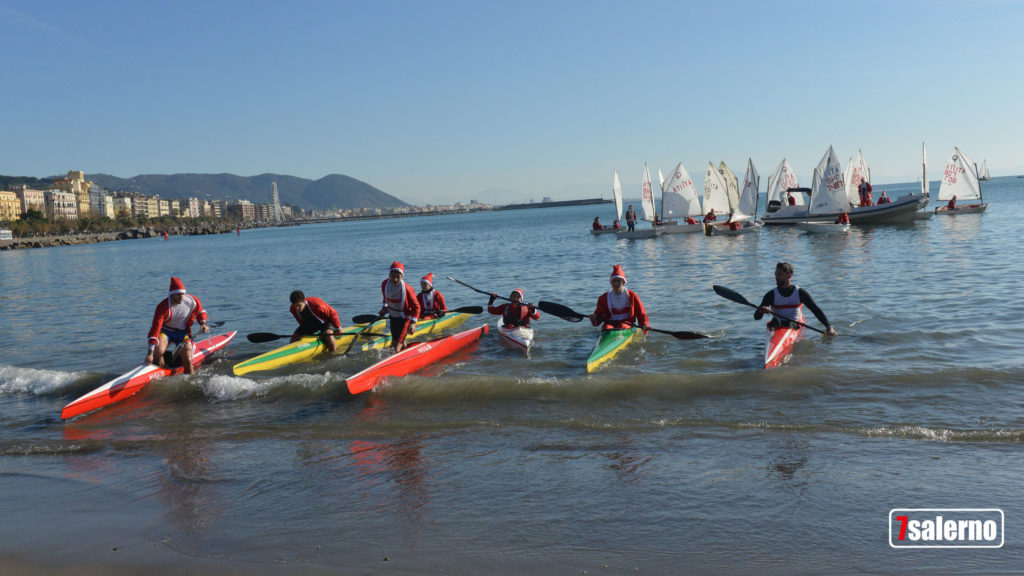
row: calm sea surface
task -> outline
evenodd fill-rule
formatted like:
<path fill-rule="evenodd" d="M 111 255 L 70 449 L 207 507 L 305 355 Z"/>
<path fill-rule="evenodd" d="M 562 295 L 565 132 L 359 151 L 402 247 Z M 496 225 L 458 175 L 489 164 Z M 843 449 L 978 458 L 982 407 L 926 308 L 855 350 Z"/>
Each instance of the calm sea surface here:
<path fill-rule="evenodd" d="M 899 226 L 856 227 L 847 235 L 810 235 L 785 226 L 742 237 L 669 236 L 640 242 L 588 235 L 593 216 L 613 220 L 611 204 L 249 230 L 238 236 L 175 237 L 0 253 L 0 562 L 149 570 L 187 565 L 199 573 L 288 573 L 649 574 L 983 573 L 1024 571 L 1024 449 L 1024 235 L 1024 179 L 998 178 L 983 185 L 990 211 Z M 432 271 L 451 307 L 486 304 L 487 298 L 443 278 L 451 276 L 500 295 L 524 287 L 528 301 L 553 300 L 588 313 L 607 285 L 612 264 L 622 264 L 657 328 L 706 332 L 709 340 L 681 341 L 653 333 L 591 376 L 583 368 L 597 333 L 590 326 L 543 316 L 530 358 L 488 334 L 478 346 L 427 374 L 397 379 L 361 398 L 345 398 L 343 379 L 381 356 L 376 352 L 331 358 L 244 378 L 231 375 L 231 365 L 273 347 L 246 342 L 249 331 L 291 332 L 287 295 L 295 288 L 325 299 L 347 318 L 377 311 L 380 285 L 392 260 L 404 261 L 410 281 Z M 63 404 L 142 362 L 151 314 L 176 275 L 224 327 L 240 334 L 223 355 L 193 376 L 158 381 L 127 402 L 66 423 L 58 417 Z M 724 284 L 756 302 L 771 286 L 778 260 L 793 262 L 796 282 L 812 294 L 840 332 L 833 340 L 810 335 L 783 369 L 762 370 L 763 323 L 752 320 L 753 309 L 719 298 L 710 286 Z M 1003 508 L 1007 544 L 996 550 L 897 550 L 888 546 L 890 508 Z M 910 184 L 887 187 L 891 197 L 918 187 Z"/>

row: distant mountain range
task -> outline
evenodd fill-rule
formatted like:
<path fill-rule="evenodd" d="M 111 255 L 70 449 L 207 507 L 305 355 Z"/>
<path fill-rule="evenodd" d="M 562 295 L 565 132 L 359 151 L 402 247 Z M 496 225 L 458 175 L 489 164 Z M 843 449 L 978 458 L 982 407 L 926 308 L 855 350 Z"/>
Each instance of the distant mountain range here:
<path fill-rule="evenodd" d="M 196 174 L 187 173 L 166 175 L 140 175 L 130 178 L 121 178 L 106 174 L 87 174 L 85 179 L 111 191 L 131 191 L 171 199 L 193 197 L 228 201 L 244 199 L 261 204 L 269 204 L 272 200 L 272 183 L 276 181 L 281 203 L 309 210 L 401 207 L 409 204 L 366 183 L 344 175 L 331 174 L 317 180 L 313 180 L 286 175 L 268 174 L 246 177 L 229 174 Z"/>

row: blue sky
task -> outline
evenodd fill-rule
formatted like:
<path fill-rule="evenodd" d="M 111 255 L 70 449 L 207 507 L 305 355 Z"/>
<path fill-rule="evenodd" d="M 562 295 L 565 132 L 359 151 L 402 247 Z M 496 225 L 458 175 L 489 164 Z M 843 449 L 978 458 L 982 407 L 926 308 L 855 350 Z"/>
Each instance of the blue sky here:
<path fill-rule="evenodd" d="M 862 148 L 877 184 L 913 181 L 918 177 L 921 141 L 927 142 L 933 181 L 954 144 L 997 176 L 1024 173 L 1024 72 L 1024 1 L 794 1 L 788 2 L 456 1 L 198 2 L 0 0 L 3 137 L 0 141 L 0 174 L 46 176 L 74 169 L 123 176 L 181 172 L 280 173 L 316 179 L 331 173 L 348 174 L 412 203 L 609 197 L 612 169 L 619 169 L 627 197 L 638 197 L 643 163 L 667 172 L 682 160 L 700 188 L 706 162 L 724 160 L 740 176 L 750 156 L 765 180 L 782 157 L 788 158 L 804 184 L 830 143 L 844 161 Z"/>

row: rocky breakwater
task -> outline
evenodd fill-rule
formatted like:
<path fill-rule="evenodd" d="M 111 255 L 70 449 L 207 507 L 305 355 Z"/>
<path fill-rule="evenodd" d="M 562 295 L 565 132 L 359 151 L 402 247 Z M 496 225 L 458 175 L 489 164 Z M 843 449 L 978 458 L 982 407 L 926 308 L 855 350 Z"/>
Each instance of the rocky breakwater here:
<path fill-rule="evenodd" d="M 121 240 L 162 237 L 165 229 L 169 236 L 178 235 L 202 235 L 235 232 L 237 225 L 233 223 L 219 223 L 204 222 L 195 224 L 174 226 L 166 229 L 147 226 L 132 228 L 118 232 L 86 233 L 79 233 L 57 236 L 38 236 L 19 238 L 8 241 L 0 241 L 0 250 L 8 250 L 30 248 L 37 248 L 83 244 Z"/>

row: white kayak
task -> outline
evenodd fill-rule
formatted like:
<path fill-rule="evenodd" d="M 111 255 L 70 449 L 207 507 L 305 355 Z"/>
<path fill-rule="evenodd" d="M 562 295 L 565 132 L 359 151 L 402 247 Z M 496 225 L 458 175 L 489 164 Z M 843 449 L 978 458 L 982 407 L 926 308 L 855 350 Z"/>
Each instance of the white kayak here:
<path fill-rule="evenodd" d="M 803 222 L 796 222 L 796 227 L 807 232 L 818 233 L 844 233 L 849 231 L 850 223 L 840 224 L 832 222 L 817 222 L 805 221 Z"/>
<path fill-rule="evenodd" d="M 519 326 L 515 327 L 505 326 L 503 319 L 499 319 L 496 327 L 498 332 L 503 340 L 523 349 L 524 351 L 528 351 L 534 339 L 534 330 L 528 326 Z"/>

